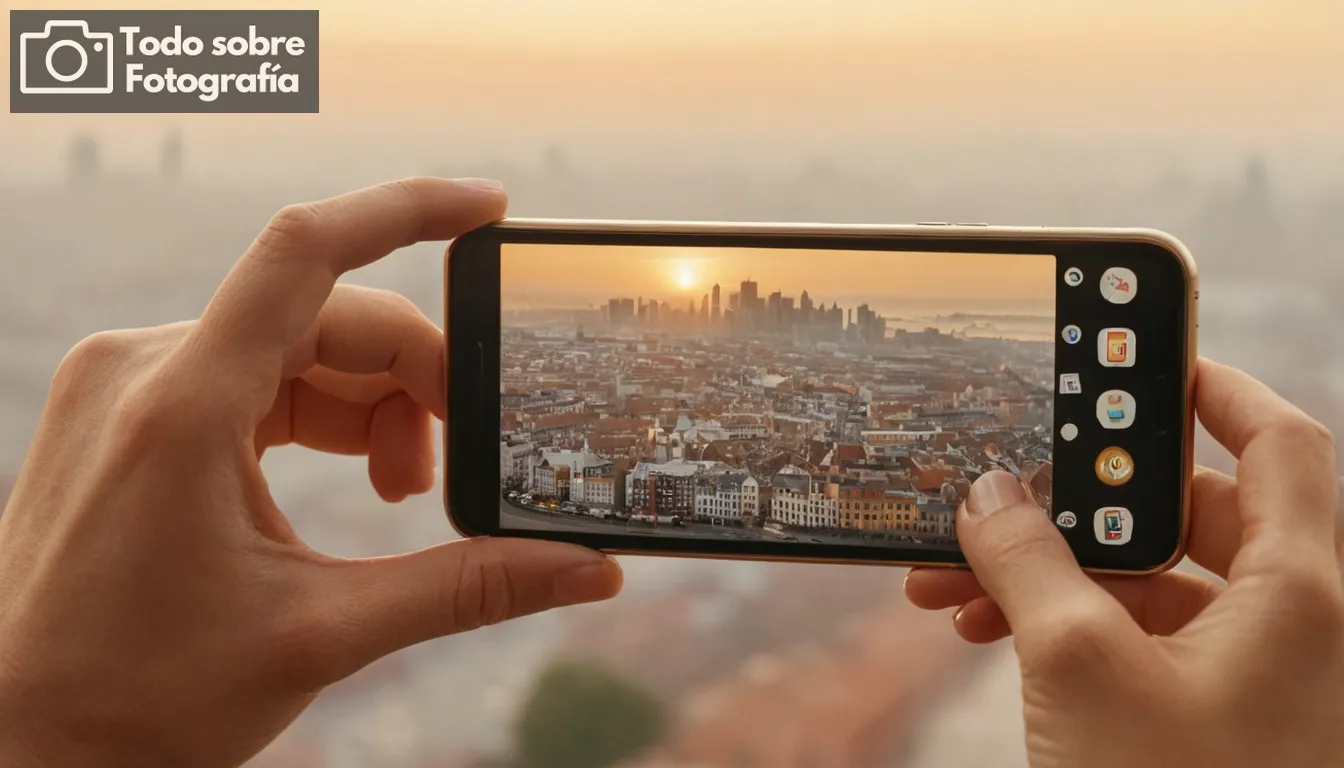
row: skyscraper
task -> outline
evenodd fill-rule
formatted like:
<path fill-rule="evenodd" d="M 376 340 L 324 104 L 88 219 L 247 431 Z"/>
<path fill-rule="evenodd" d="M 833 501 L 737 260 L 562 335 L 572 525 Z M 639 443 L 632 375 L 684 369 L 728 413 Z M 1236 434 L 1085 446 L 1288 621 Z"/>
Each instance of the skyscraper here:
<path fill-rule="evenodd" d="M 757 283 L 753 281 L 748 280 L 742 282 L 740 286 L 740 303 L 744 306 L 750 306 L 754 304 L 757 298 Z"/>
<path fill-rule="evenodd" d="M 720 306 L 720 286 L 716 282 L 712 289 L 711 319 L 714 325 L 718 325 L 721 317 Z"/>
<path fill-rule="evenodd" d="M 762 324 L 760 319 L 756 317 L 758 304 L 757 285 L 754 281 L 747 280 L 742 282 L 740 286 L 739 298 L 740 316 L 741 320 L 739 325 L 745 329 L 749 330 Z"/>

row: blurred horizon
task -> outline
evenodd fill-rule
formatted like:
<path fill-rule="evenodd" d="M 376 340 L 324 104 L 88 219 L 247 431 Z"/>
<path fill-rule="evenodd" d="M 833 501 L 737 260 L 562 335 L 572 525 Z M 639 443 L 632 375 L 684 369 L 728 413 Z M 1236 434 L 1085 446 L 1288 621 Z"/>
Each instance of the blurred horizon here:
<path fill-rule="evenodd" d="M 198 150 L 186 172 L 193 179 L 225 183 L 320 174 L 337 161 L 367 168 L 430 163 L 508 162 L 558 149 L 583 167 L 780 167 L 804 161 L 909 174 L 1007 172 L 1004 155 L 1041 157 L 1099 168 L 1123 168 L 1141 158 L 1206 170 L 1232 154 L 1264 152 L 1293 186 L 1336 188 L 1343 172 L 1344 99 L 1332 74 L 1344 70 L 1344 50 L 1330 31 L 1344 28 L 1344 5 L 1318 0 L 1279 4 L 1256 0 L 1221 3 L 1215 15 L 1203 4 L 1149 0 L 1104 8 L 1051 0 L 973 4 L 966 0 L 936 5 L 850 0 L 821 9 L 805 0 L 774 3 L 768 15 L 746 0 L 678 3 L 518 0 L 488 4 L 442 4 L 411 0 L 370 6 L 349 0 L 321 3 L 322 107 L 319 115 L 3 115 L 0 124 L 0 184 L 19 177 L 57 178 L 64 144 L 89 131 L 119 146 L 108 162 L 126 165 L 153 154 L 156 135 L 179 129 Z M 225 3 L 215 7 L 282 8 L 281 3 Z M 90 9 L 119 7 L 101 0 L 83 5 Z"/>
<path fill-rule="evenodd" d="M 322 112 L 316 115 L 0 115 L 0 261 L 0 503 L 19 469 L 57 363 L 80 338 L 100 330 L 161 324 L 198 316 L 226 272 L 279 207 L 409 175 L 488 176 L 506 183 L 512 216 L 694 220 L 1132 226 L 1166 229 L 1190 246 L 1201 273 L 1199 353 L 1249 370 L 1339 434 L 1344 428 L 1344 351 L 1332 330 L 1344 325 L 1338 245 L 1344 238 L 1343 4 L 1335 0 L 1139 0 L 1114 7 L 1061 0 L 860 0 L 751 2 L 747 0 L 499 0 L 493 3 L 342 0 L 309 4 L 321 10 Z M 517 731 L 533 688 L 556 659 L 593 660 L 659 701 L 672 723 L 662 742 L 619 768 L 806 768 L 942 768 L 955 765 L 1024 766 L 1020 694 L 1011 641 L 976 650 L 956 639 L 949 616 L 916 612 L 900 598 L 900 570 L 622 557 L 627 590 L 614 602 L 535 616 L 417 647 L 375 664 L 332 688 L 252 766 L 256 768 L 516 768 Z M 267 484 L 307 543 L 336 556 L 384 556 L 454 539 L 437 491 L 389 508 L 370 490 L 363 461 L 287 448 L 266 453 Z M 405 294 L 431 318 L 442 318 L 442 243 L 420 244 L 344 279 Z M 818 300 L 851 299 L 755 272 L 761 290 L 816 291 Z M 1226 471 L 1232 460 L 1200 432 L 1197 461 Z M 287 8 L 277 0 L 221 0 L 214 8 Z M 180 3 L 156 0 L 134 8 L 182 8 Z M 97 0 L 81 7 L 112 10 L 124 4 Z"/>

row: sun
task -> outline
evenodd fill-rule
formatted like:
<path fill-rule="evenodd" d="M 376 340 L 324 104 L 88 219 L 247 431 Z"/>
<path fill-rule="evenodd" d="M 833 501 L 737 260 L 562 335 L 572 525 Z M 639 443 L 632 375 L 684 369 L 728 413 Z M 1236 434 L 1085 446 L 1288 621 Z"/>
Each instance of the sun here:
<path fill-rule="evenodd" d="M 688 263 L 678 264 L 675 273 L 675 281 L 678 287 L 687 290 L 695 287 L 696 278 L 694 268 Z"/>
<path fill-rule="evenodd" d="M 694 249 L 679 249 L 683 251 L 663 260 L 659 267 L 663 284 L 669 289 L 681 294 L 697 294 L 707 283 L 708 274 L 713 271 L 713 261 Z"/>

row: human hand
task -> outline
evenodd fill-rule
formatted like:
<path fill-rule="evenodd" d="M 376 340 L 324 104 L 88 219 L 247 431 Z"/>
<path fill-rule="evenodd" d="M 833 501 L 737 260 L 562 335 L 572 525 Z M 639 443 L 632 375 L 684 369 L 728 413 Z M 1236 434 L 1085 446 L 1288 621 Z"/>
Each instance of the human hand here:
<path fill-rule="evenodd" d="M 1188 556 L 1228 582 L 1225 589 L 1195 575 L 1172 571 L 1147 577 L 1089 577 L 1081 571 L 1059 532 L 1009 475 L 993 472 L 978 480 L 958 517 L 959 538 L 974 572 L 915 569 L 906 580 L 906 593 L 914 603 L 929 610 L 961 606 L 954 620 L 958 633 L 973 642 L 991 642 L 1012 633 L 1020 662 L 1029 759 L 1034 768 L 1163 767 L 1300 768 L 1344 764 L 1344 597 L 1336 519 L 1340 498 L 1332 435 L 1315 421 L 1242 372 L 1201 359 L 1196 378 L 1196 412 L 1211 435 L 1239 459 L 1235 478 L 1208 470 L 1196 474 Z"/>
<path fill-rule="evenodd" d="M 325 452 L 368 456 L 371 484 L 389 502 L 428 491 L 435 481 L 431 415 L 445 418 L 444 334 L 405 298 L 383 291 L 334 284 L 340 275 L 417 241 L 445 240 L 501 217 L 507 201 L 501 189 L 483 182 L 414 178 L 280 211 L 233 268 L 198 322 L 94 335 L 77 346 L 60 365 L 27 459 L 0 525 L 0 763 L 6 766 L 231 766 L 241 764 L 277 736 L 327 686 L 386 654 L 416 643 L 549 608 L 611 597 L 621 586 L 615 562 L 587 548 L 530 540 L 472 539 L 393 557 L 346 561 L 312 551 L 299 540 L 270 495 L 258 459 L 268 447 L 294 443 Z"/>

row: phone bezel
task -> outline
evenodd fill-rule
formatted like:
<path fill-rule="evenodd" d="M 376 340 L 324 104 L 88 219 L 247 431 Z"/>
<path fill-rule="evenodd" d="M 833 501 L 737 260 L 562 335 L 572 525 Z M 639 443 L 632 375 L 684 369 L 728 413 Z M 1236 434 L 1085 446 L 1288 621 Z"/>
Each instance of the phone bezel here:
<path fill-rule="evenodd" d="M 1062 228 L 930 224 L 908 225 L 842 225 L 508 219 L 460 236 L 448 248 L 444 262 L 444 312 L 449 419 L 444 428 L 444 506 L 453 527 L 464 536 L 492 535 L 565 541 L 612 553 L 770 561 L 966 567 L 962 553 L 896 547 L 718 539 L 504 529 L 498 527 L 500 497 L 499 432 L 500 246 L 505 243 L 526 243 L 770 247 L 864 250 L 915 250 L 947 252 L 1085 254 L 1086 258 L 1160 258 L 1173 260 L 1183 281 L 1184 305 L 1178 308 L 1183 346 L 1179 418 L 1181 469 L 1179 474 L 1180 522 L 1170 555 L 1157 562 L 1134 563 L 1132 567 L 1084 567 L 1091 572 L 1136 575 L 1167 570 L 1183 559 L 1188 539 L 1194 438 L 1193 386 L 1196 359 L 1198 279 L 1193 259 L 1184 245 L 1167 233 L 1148 229 Z"/>

